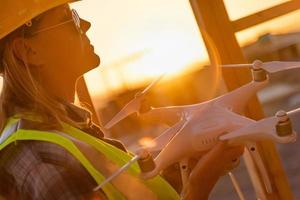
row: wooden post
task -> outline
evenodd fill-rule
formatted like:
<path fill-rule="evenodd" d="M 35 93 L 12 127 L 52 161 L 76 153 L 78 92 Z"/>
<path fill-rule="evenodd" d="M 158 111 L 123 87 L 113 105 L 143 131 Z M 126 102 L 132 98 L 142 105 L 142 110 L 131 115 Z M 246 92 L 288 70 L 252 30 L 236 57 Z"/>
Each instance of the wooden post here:
<path fill-rule="evenodd" d="M 223 64 L 234 63 L 245 63 L 247 62 L 236 39 L 233 25 L 228 16 L 226 9 L 222 0 L 190 0 L 191 5 L 197 22 L 205 41 L 205 35 L 207 34 L 214 43 L 219 54 L 220 59 Z M 259 144 L 258 144 L 260 152 L 269 174 L 273 188 L 273 193 L 267 196 L 267 199 L 283 199 L 288 200 L 293 199 L 291 191 L 279 157 L 274 144 L 270 142 L 264 142 Z M 230 68 L 222 70 L 223 78 L 229 91 L 230 91 L 252 80 L 250 70 L 246 69 L 237 69 Z M 266 193 L 265 189 L 262 185 L 261 180 L 261 176 L 258 174 L 248 153 L 243 156 L 245 156 L 247 167 L 250 168 L 249 172 L 258 198 L 264 198 L 261 193 Z M 257 98 L 254 98 L 250 100 L 245 112 L 246 116 L 250 117 L 257 120 L 263 117 L 263 112 Z M 212 54 L 208 44 L 206 44 L 210 57 Z"/>

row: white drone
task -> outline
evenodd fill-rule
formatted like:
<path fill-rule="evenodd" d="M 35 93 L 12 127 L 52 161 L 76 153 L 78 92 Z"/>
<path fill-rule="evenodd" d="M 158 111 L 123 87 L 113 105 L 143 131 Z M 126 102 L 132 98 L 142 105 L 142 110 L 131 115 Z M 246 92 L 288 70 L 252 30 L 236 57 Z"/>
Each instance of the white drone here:
<path fill-rule="evenodd" d="M 162 150 L 155 159 L 155 168 L 151 171 L 143 174 L 145 178 L 150 178 L 157 175 L 160 171 L 177 162 L 183 165 L 187 165 L 187 158 L 197 154 L 201 155 L 211 149 L 219 140 L 227 140 L 230 145 L 237 145 L 244 144 L 249 150 L 252 157 L 256 164 L 263 179 L 267 192 L 271 193 L 272 189 L 268 174 L 256 147 L 255 141 L 269 139 L 279 143 L 289 143 L 296 140 L 296 134 L 292 129 L 291 123 L 288 116 L 292 113 L 286 113 L 282 111 L 277 112 L 275 117 L 266 118 L 258 121 L 253 120 L 241 115 L 249 99 L 256 94 L 256 92 L 266 86 L 269 81 L 267 73 L 273 73 L 289 69 L 300 68 L 300 62 L 282 62 L 276 61 L 264 63 L 256 59 L 252 64 L 244 64 L 222 65 L 222 67 L 249 67 L 252 69 L 253 81 L 239 88 L 217 98 L 202 103 L 182 106 L 175 106 L 155 108 L 151 108 L 148 112 L 140 113 L 141 101 L 153 86 L 157 83 L 160 78 L 152 83 L 132 100 L 114 117 L 104 127 L 108 129 L 132 113 L 137 113 L 142 117 L 150 119 L 158 119 L 163 123 L 165 120 L 174 119 L 178 121 L 154 140 L 155 146 L 146 148 L 150 151 Z M 187 171 L 181 170 L 184 185 L 187 179 Z M 293 111 L 294 112 L 300 112 L 300 109 Z M 244 199 L 242 195 L 239 195 L 241 199 Z M 234 186 L 239 190 L 236 185 Z"/>

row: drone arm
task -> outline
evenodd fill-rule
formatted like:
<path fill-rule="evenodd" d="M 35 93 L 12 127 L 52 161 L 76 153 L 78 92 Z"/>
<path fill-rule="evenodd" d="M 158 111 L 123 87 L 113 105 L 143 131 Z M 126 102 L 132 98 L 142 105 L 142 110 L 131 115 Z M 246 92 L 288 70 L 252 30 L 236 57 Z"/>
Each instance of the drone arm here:
<path fill-rule="evenodd" d="M 284 143 L 289 143 L 295 141 L 296 137 L 296 134 L 292 129 L 290 134 L 288 135 L 283 136 L 279 136 L 276 130 L 276 125 L 278 124 L 278 120 L 277 117 L 270 117 L 257 121 L 255 121 L 252 123 L 239 129 L 233 131 L 220 137 L 221 140 L 229 140 L 229 143 L 233 145 L 236 144 L 241 144 L 245 143 L 249 141 L 258 141 L 268 139 L 275 141 L 273 142 Z"/>
<path fill-rule="evenodd" d="M 215 99 L 215 102 L 219 105 L 221 105 L 233 110 L 235 112 L 241 113 L 245 107 L 249 99 L 255 95 L 257 91 L 258 91 L 264 87 L 265 87 L 269 80 L 265 80 L 267 81 L 259 82 L 253 81 L 222 96 Z"/>

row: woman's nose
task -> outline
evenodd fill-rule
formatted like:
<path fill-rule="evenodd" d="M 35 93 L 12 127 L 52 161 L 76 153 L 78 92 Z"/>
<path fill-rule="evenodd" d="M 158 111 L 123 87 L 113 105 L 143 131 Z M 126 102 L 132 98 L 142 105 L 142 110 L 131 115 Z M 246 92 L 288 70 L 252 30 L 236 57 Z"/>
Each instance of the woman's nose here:
<path fill-rule="evenodd" d="M 83 32 L 86 33 L 89 29 L 91 27 L 91 23 L 85 20 L 81 19 L 80 25 Z"/>

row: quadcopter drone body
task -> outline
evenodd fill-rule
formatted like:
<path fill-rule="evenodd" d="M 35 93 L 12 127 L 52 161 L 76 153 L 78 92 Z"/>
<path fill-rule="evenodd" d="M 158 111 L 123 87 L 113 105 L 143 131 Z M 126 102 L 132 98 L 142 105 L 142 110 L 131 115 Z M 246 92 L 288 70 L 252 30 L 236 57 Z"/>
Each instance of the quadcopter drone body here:
<path fill-rule="evenodd" d="M 141 114 L 141 117 L 153 118 L 160 117 L 159 113 L 164 113 L 162 117 L 171 116 L 169 117 L 181 116 L 181 120 L 173 126 L 165 131 L 161 136 L 154 140 L 158 145 L 148 149 L 151 151 L 162 149 L 162 150 L 155 159 L 156 166 L 154 170 L 143 175 L 146 178 L 150 178 L 156 175 L 171 164 L 178 162 L 187 157 L 192 157 L 196 155 L 200 155 L 206 152 L 216 145 L 219 140 L 230 140 L 230 145 L 245 145 L 248 149 L 252 149 L 251 153 L 252 156 L 255 161 L 264 180 L 267 191 L 272 191 L 267 171 L 259 154 L 252 150 L 257 148 L 254 141 L 267 139 L 271 139 L 276 142 L 285 143 L 291 142 L 295 140 L 296 135 L 291 131 L 288 136 L 278 137 L 275 130 L 269 131 L 268 126 L 266 130 L 262 130 L 256 134 L 249 129 L 249 134 L 243 133 L 235 137 L 234 131 L 246 127 L 256 124 L 255 121 L 236 113 L 242 113 L 247 102 L 256 92 L 267 84 L 268 80 L 260 82 L 254 81 L 220 97 L 203 103 L 193 105 L 155 108 L 144 114 Z M 268 120 L 272 122 L 267 124 L 274 128 L 279 120 L 277 117 Z M 257 128 L 261 128 L 259 125 Z"/>
<path fill-rule="evenodd" d="M 155 167 L 152 171 L 142 174 L 146 178 L 151 178 L 170 165 L 195 155 L 200 155 L 208 151 L 220 140 L 227 140 L 229 145 L 244 145 L 251 150 L 256 149 L 256 141 L 268 139 L 281 143 L 288 143 L 296 140 L 296 134 L 293 130 L 287 114 L 284 112 L 278 112 L 276 116 L 258 121 L 248 118 L 242 115 L 246 105 L 250 98 L 256 94 L 256 92 L 264 87 L 268 84 L 269 80 L 266 72 L 272 73 L 288 69 L 300 67 L 300 63 L 296 62 L 273 62 L 263 63 L 260 61 L 256 61 L 252 64 L 234 65 L 225 65 L 222 67 L 252 67 L 253 81 L 241 87 L 226 94 L 209 101 L 185 106 L 175 106 L 156 108 L 152 108 L 148 111 L 144 113 L 140 113 L 141 100 L 144 96 L 157 82 L 153 83 L 139 95 L 125 106 L 104 128 L 110 128 L 119 121 L 134 112 L 138 113 L 140 117 L 150 119 L 156 119 L 163 123 L 171 119 L 178 121 L 154 140 L 155 146 L 147 148 L 150 151 L 162 150 L 155 159 Z M 255 162 L 263 178 L 267 192 L 271 192 L 272 188 L 265 168 L 259 153 L 256 151 L 249 151 Z"/>

